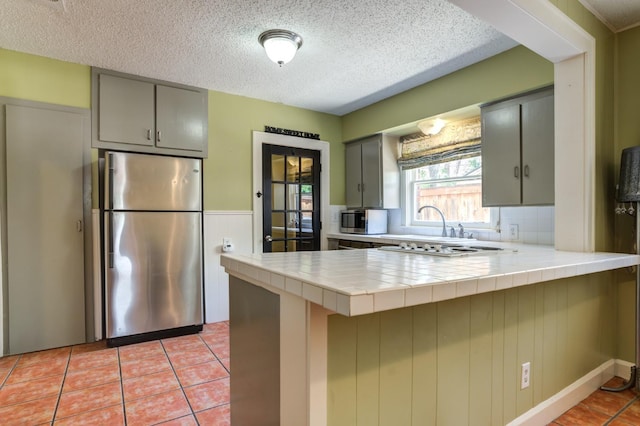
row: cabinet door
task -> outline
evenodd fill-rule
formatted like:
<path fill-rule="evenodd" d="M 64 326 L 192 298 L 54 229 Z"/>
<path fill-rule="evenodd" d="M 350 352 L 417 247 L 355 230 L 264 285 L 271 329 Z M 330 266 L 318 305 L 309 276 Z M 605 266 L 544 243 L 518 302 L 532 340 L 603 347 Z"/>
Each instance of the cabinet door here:
<path fill-rule="evenodd" d="M 554 204 L 554 106 L 553 95 L 526 102 L 522 104 L 522 166 L 523 170 L 522 187 L 522 203 L 526 205 Z"/>
<path fill-rule="evenodd" d="M 347 144 L 345 148 L 346 174 L 346 204 L 348 208 L 358 207 L 362 207 L 362 194 L 361 190 L 362 182 L 362 165 L 361 144 L 357 143 L 352 144 Z"/>
<path fill-rule="evenodd" d="M 206 96 L 201 92 L 158 85 L 156 85 L 156 145 L 159 147 L 195 151 L 202 151 L 207 138 L 206 123 L 207 117 L 202 116 L 205 109 Z"/>
<path fill-rule="evenodd" d="M 482 192 L 483 206 L 494 206 L 519 205 L 521 201 L 520 139 L 520 107 L 518 103 L 498 109 L 482 110 Z"/>
<path fill-rule="evenodd" d="M 108 75 L 102 73 L 99 77 L 99 108 L 98 139 L 102 141 L 151 146 L 154 145 L 153 135 L 154 131 L 154 85 L 150 83 Z"/>
<path fill-rule="evenodd" d="M 381 159 L 381 144 L 380 140 L 377 136 L 376 139 L 367 141 L 362 143 L 362 205 L 366 208 L 382 208 L 382 187 L 381 172 L 382 168 Z"/>

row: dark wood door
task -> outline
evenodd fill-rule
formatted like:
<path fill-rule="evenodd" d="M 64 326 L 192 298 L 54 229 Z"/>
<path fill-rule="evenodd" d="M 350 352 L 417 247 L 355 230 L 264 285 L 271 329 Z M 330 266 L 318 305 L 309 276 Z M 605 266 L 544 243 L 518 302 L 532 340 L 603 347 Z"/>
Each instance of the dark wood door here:
<path fill-rule="evenodd" d="M 263 144 L 263 252 L 283 252 L 319 250 L 321 225 L 320 216 L 320 151 L 275 145 Z"/>

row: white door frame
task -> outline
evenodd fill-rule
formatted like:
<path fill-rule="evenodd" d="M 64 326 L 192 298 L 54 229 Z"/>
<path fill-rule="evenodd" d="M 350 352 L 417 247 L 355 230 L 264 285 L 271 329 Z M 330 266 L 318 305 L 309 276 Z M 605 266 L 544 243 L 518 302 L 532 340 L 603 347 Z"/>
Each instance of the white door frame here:
<path fill-rule="evenodd" d="M 448 0 L 466 11 L 490 24 L 496 29 L 554 63 L 555 107 L 555 249 L 591 252 L 595 249 L 595 96 L 596 71 L 595 67 L 596 43 L 593 37 L 547 0 Z"/>
<path fill-rule="evenodd" d="M 262 253 L 263 217 L 262 199 L 255 196 L 259 192 L 264 192 L 262 188 L 262 145 L 267 144 L 315 150 L 320 151 L 321 170 L 320 175 L 320 202 L 322 227 L 320 237 L 322 250 L 327 249 L 326 234 L 329 223 L 329 204 L 330 166 L 329 162 L 330 144 L 324 141 L 263 132 L 253 131 L 253 190 L 252 194 L 253 206 L 253 253 Z"/>

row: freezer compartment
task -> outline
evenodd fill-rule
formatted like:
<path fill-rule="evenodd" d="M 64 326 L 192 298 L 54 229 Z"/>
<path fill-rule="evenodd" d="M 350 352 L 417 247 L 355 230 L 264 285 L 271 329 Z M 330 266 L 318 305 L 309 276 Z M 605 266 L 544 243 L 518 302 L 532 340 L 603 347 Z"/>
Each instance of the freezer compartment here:
<path fill-rule="evenodd" d="M 199 159 L 115 152 L 106 152 L 105 157 L 105 178 L 104 205 L 106 210 L 141 210 L 164 211 L 195 211 L 202 210 L 201 199 L 201 160 Z"/>
<path fill-rule="evenodd" d="M 112 338 L 169 329 L 203 323 L 201 212 L 105 212 L 105 280 L 106 338 Z"/>

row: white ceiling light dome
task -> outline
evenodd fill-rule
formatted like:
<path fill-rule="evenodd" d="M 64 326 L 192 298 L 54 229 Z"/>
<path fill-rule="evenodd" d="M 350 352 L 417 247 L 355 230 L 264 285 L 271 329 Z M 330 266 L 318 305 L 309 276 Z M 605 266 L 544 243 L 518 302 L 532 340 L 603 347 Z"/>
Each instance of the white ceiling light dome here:
<path fill-rule="evenodd" d="M 263 46 L 268 57 L 274 62 L 281 66 L 291 61 L 302 44 L 303 42 L 302 37 L 296 33 L 291 31 L 279 29 L 274 29 L 263 32 L 258 39 L 259 43 Z"/>
<path fill-rule="evenodd" d="M 430 135 L 432 136 L 437 134 L 446 126 L 446 121 L 439 118 L 434 119 L 436 120 L 425 120 L 417 123 L 418 128 L 426 135 Z"/>

